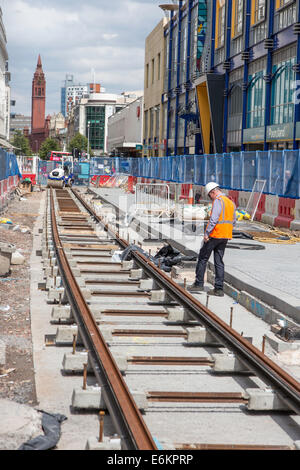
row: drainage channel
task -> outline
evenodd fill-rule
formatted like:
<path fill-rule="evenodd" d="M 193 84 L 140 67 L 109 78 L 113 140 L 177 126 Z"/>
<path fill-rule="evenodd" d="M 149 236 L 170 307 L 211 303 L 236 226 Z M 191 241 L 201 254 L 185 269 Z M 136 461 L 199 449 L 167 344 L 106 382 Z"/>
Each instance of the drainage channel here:
<path fill-rule="evenodd" d="M 253 382 L 253 376 L 259 375 L 251 360 L 239 360 L 229 349 L 228 329 L 226 324 L 226 336 L 207 328 L 203 315 L 211 317 L 212 313 L 199 305 L 180 287 L 142 256 L 135 255 L 134 261 L 119 263 L 96 261 L 97 257 L 112 257 L 114 250 L 126 247 L 126 243 L 110 227 L 101 225 L 83 199 L 72 191 L 50 190 L 49 195 L 49 215 L 52 226 L 44 243 L 43 257 L 46 262 L 50 255 L 52 277 L 48 283 L 49 297 L 56 305 L 52 311 L 58 323 L 65 322 L 72 325 L 59 327 L 55 343 L 73 344 L 73 353 L 64 359 L 64 369 L 83 373 L 88 368 L 96 377 L 101 389 L 93 390 L 84 387 L 73 403 L 79 408 L 94 406 L 108 410 L 120 439 L 120 448 L 155 450 L 157 439 L 167 448 L 178 449 L 178 442 L 193 442 L 194 449 L 215 446 L 219 448 L 244 448 L 261 446 L 261 441 L 253 443 L 253 435 L 249 438 L 246 429 L 259 421 L 259 412 L 269 413 L 269 419 L 261 419 L 261 430 L 267 440 L 266 425 L 270 425 L 270 449 L 276 440 L 279 448 L 293 449 L 298 446 L 286 430 L 290 426 L 286 423 L 297 408 L 297 386 L 291 396 L 280 397 L 275 389 L 266 388 L 259 378 Z M 232 433 L 232 442 L 218 443 L 222 436 L 221 427 L 236 414 L 242 428 Z M 78 235 L 64 223 L 71 213 L 86 221 L 85 228 L 78 226 Z M 220 435 L 208 432 L 212 403 L 220 421 L 216 426 Z M 88 228 L 92 236 L 83 235 L 88 244 L 83 243 L 81 231 Z M 292 387 L 292 381 L 284 372 L 282 381 Z M 182 420 L 180 427 L 182 434 L 178 436 L 178 417 Z M 274 413 L 279 413 L 277 425 L 272 418 Z M 207 418 L 207 427 L 203 429 L 203 415 Z M 196 309 L 202 312 L 201 317 L 195 314 Z M 106 440 L 104 448 L 109 448 L 110 442 Z M 241 344 L 251 350 L 243 339 Z M 95 261 L 86 261 L 95 256 Z M 234 334 L 232 344 L 237 340 Z M 277 379 L 278 369 L 274 368 Z M 145 353 L 137 355 L 137 350 Z"/>

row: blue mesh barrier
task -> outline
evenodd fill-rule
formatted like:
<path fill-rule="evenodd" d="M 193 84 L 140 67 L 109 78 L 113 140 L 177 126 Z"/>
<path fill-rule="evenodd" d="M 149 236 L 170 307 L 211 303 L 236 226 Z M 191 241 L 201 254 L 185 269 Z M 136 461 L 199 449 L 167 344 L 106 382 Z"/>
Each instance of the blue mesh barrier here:
<path fill-rule="evenodd" d="M 267 151 L 257 151 L 257 179 L 260 180 L 266 180 L 266 184 L 264 190 L 267 194 L 269 192 L 270 170 L 270 162 L 269 164 L 270 153 Z"/>
<path fill-rule="evenodd" d="M 231 189 L 231 182 L 232 166 L 232 162 L 230 154 L 223 154 L 223 188 L 227 189 Z"/>
<path fill-rule="evenodd" d="M 209 182 L 214 182 L 219 183 L 219 181 L 217 181 L 216 166 L 216 156 L 214 155 L 205 155 L 206 159 L 206 181 Z"/>
<path fill-rule="evenodd" d="M 7 152 L 3 149 L 0 149 L 0 180 L 4 180 L 11 176 L 16 176 L 17 174 L 20 178 L 21 177 L 21 173 L 20 173 L 18 165 L 16 156 L 13 154 Z"/>
<path fill-rule="evenodd" d="M 216 154 L 215 156 L 215 160 L 216 178 L 216 183 L 217 181 L 220 185 L 220 186 L 224 187 L 224 182 L 223 163 L 223 154 Z"/>
<path fill-rule="evenodd" d="M 192 184 L 204 186 L 210 181 L 216 181 L 222 188 L 234 190 L 252 191 L 256 179 L 266 180 L 265 193 L 277 195 L 283 197 L 300 198 L 300 150 L 295 150 L 277 151 L 264 151 L 242 152 L 208 155 L 131 158 L 111 158 L 101 157 L 93 159 L 90 164 L 90 175 L 111 175 L 118 173 L 157 180 L 182 184 Z M 14 156 L 8 161 L 5 152 L 0 154 L 5 156 L 0 159 L 0 178 L 12 172 L 19 171 L 13 166 Z M 49 170 L 45 162 L 40 162 L 39 175 L 39 182 L 44 183 L 45 175 Z"/>
<path fill-rule="evenodd" d="M 192 184 L 194 182 L 195 176 L 195 157 L 193 156 L 185 156 L 183 160 L 184 165 L 183 170 L 183 174 L 184 182 Z"/>
<path fill-rule="evenodd" d="M 206 176 L 205 178 L 206 172 L 205 170 L 206 160 L 204 155 L 195 155 L 194 160 L 194 167 L 195 171 L 194 178 L 194 184 L 204 186 L 206 183 Z"/>
<path fill-rule="evenodd" d="M 242 176 L 242 166 L 241 153 L 239 152 L 234 152 L 236 153 L 231 153 L 232 164 L 231 183 L 231 189 L 242 190 L 241 184 Z"/>
<path fill-rule="evenodd" d="M 299 152 L 294 150 L 285 150 L 284 153 L 283 163 L 284 165 L 284 169 L 283 176 L 284 174 L 283 185 L 283 191 L 282 196 L 289 197 L 293 197 L 294 194 L 297 194 L 298 186 L 298 180 L 299 170 L 298 166 L 299 160 L 298 155 L 299 157 Z"/>
<path fill-rule="evenodd" d="M 284 170 L 283 159 L 284 153 L 281 151 L 270 151 L 270 169 L 269 192 L 275 195 L 282 195 L 284 186 L 283 181 L 283 176 Z"/>
<path fill-rule="evenodd" d="M 248 191 L 252 191 L 256 179 L 257 171 L 256 156 L 256 152 L 241 152 L 241 158 L 242 176 L 241 187 L 244 190 Z"/>

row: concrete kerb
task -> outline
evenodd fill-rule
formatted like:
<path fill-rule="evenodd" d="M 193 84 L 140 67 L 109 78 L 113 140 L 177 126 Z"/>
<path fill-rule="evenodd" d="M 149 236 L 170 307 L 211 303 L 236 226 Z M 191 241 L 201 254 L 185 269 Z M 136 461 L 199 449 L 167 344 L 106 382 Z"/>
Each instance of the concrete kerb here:
<path fill-rule="evenodd" d="M 299 322 L 300 313 L 299 308 L 300 307 L 294 306 L 269 292 L 264 291 L 254 286 L 245 283 L 243 280 L 228 273 L 225 273 L 224 292 L 257 316 L 270 325 L 275 323 L 280 319 L 285 319 L 288 325 L 293 326 L 297 325 L 292 321 Z M 214 285 L 214 266 L 210 261 L 208 264 L 208 282 Z"/>

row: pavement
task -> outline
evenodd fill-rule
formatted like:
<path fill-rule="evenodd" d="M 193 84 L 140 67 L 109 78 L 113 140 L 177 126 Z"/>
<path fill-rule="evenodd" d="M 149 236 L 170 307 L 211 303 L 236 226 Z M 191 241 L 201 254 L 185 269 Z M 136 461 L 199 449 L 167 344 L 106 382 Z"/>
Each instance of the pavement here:
<path fill-rule="evenodd" d="M 245 291 L 252 296 L 286 316 L 290 318 L 292 322 L 300 323 L 300 286 L 298 272 L 300 257 L 300 243 L 292 244 L 273 244 L 241 239 L 234 239 L 226 251 L 224 259 L 225 265 L 225 281 L 240 292 Z M 177 221 L 171 226 L 169 221 L 158 223 L 145 217 L 136 216 L 135 220 L 145 226 L 150 224 L 152 236 L 175 241 L 181 248 L 193 251 L 198 254 L 203 237 L 204 222 L 198 221 L 196 227 L 196 232 L 191 232 L 191 223 Z M 92 188 L 96 193 L 109 202 L 120 208 L 120 214 L 128 214 L 135 203 L 135 195 L 127 194 L 119 188 Z M 262 224 L 254 222 L 242 221 L 237 223 L 236 230 L 241 231 L 245 230 L 260 231 L 264 230 Z M 263 246 L 264 250 L 245 249 L 249 243 L 255 247 Z M 240 249 L 233 249 L 238 244 Z M 213 268 L 213 262 L 209 266 Z"/>

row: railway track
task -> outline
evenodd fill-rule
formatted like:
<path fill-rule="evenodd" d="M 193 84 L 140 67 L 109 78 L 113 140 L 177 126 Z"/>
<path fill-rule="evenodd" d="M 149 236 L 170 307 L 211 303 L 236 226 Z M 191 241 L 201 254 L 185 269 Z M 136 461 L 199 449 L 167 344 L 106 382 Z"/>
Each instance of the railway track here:
<path fill-rule="evenodd" d="M 51 270 L 54 277 L 53 302 L 70 305 L 71 321 L 77 326 L 73 338 L 73 357 L 80 345 L 88 352 L 83 374 L 85 390 L 87 365 L 101 387 L 101 399 L 111 418 L 117 434 L 121 437 L 122 449 L 156 451 L 163 440 L 174 449 L 279 449 L 286 450 L 296 449 L 298 439 L 285 436 L 285 429 L 292 429 L 295 437 L 295 423 L 290 423 L 291 416 L 300 415 L 300 384 L 296 380 L 211 311 L 142 254 L 135 251 L 132 262 L 116 263 L 111 260 L 113 251 L 127 249 L 128 243 L 119 232 L 97 215 L 77 190 L 48 190 L 48 218 L 45 223 L 47 237 L 44 241 L 44 257 L 51 257 L 58 270 Z M 224 421 L 220 420 L 221 429 L 232 414 L 241 426 L 240 435 L 245 434 L 245 441 L 221 442 L 222 430 L 217 443 L 215 436 L 210 444 L 204 430 L 209 430 L 212 414 L 224 413 Z M 270 424 L 275 413 L 278 424 L 276 445 L 266 435 L 263 441 L 246 435 L 245 428 L 253 429 L 265 426 L 267 412 Z M 219 362 L 226 356 L 230 365 L 220 371 Z M 120 351 L 127 364 L 120 368 Z M 189 418 L 195 428 L 189 430 Z M 133 387 L 140 393 L 132 392 Z M 137 355 L 141 351 L 149 352 Z"/>

